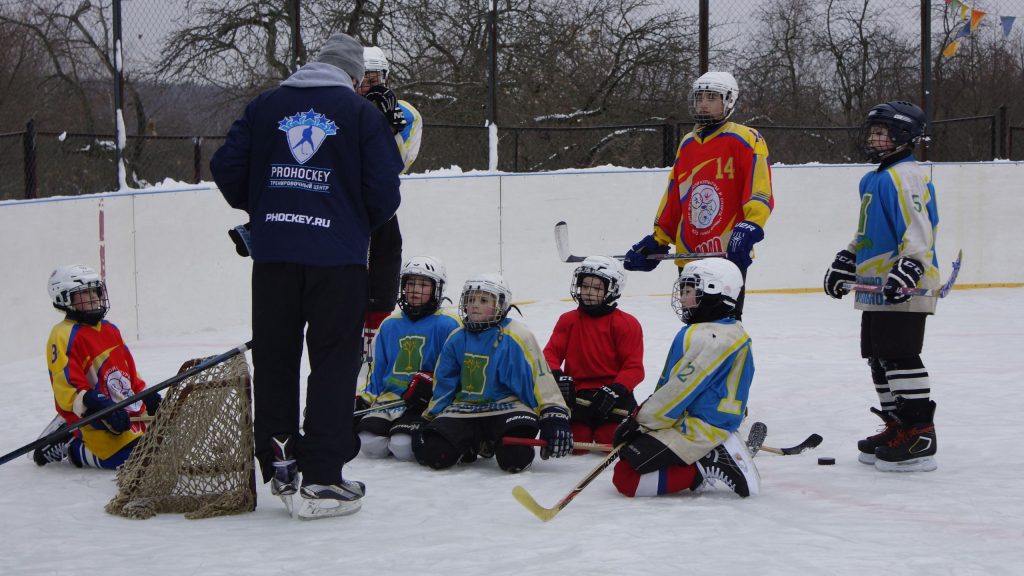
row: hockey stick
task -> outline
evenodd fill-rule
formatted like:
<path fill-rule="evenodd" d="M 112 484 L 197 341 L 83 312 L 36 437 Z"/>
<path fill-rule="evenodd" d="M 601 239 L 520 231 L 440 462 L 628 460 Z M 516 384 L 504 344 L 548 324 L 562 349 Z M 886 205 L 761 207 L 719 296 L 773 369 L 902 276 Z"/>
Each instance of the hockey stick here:
<path fill-rule="evenodd" d="M 623 444 L 613 448 L 597 467 L 592 470 L 567 494 L 554 506 L 550 508 L 542 507 L 523 487 L 518 485 L 513 488 L 512 493 L 515 499 L 523 506 L 541 520 L 545 522 L 549 521 L 563 509 L 588 485 L 609 466 L 616 460 Z"/>
<path fill-rule="evenodd" d="M 575 263 L 584 261 L 586 256 L 573 255 L 570 250 L 569 245 L 567 222 L 563 221 L 559 221 L 554 227 L 556 247 L 558 251 L 561 261 L 568 263 Z M 680 253 L 658 254 L 649 254 L 645 257 L 649 260 L 697 259 L 715 257 L 726 257 L 724 252 L 703 252 L 699 253 Z M 618 260 L 624 260 L 626 255 L 614 255 L 612 257 Z"/>
<path fill-rule="evenodd" d="M 154 386 L 148 387 L 143 391 L 128 397 L 107 407 L 90 414 L 78 421 L 0 457 L 0 465 L 4 464 L 17 457 L 41 447 L 63 439 L 79 428 L 103 418 L 113 412 L 136 402 L 149 395 L 174 385 L 196 374 L 221 363 L 237 355 L 252 349 L 254 341 L 250 341 L 217 356 L 212 357 L 177 375 Z"/>
<path fill-rule="evenodd" d="M 823 438 L 817 434 L 812 434 L 801 443 L 795 446 L 787 448 L 776 448 L 761 444 L 760 450 L 779 455 L 797 455 L 814 448 L 821 444 Z"/>
<path fill-rule="evenodd" d="M 502 438 L 503 445 L 519 445 L 543 447 L 547 446 L 548 442 L 544 440 L 535 438 L 511 437 L 507 436 Z M 613 445 L 607 444 L 580 442 L 573 442 L 573 449 L 585 450 L 603 452 L 609 452 L 613 449 Z"/>
<path fill-rule="evenodd" d="M 373 412 L 385 410 L 401 406 L 405 404 L 405 400 L 398 400 L 360 410 L 354 411 L 352 416 L 361 416 Z"/>
<path fill-rule="evenodd" d="M 952 270 L 948 279 L 937 289 L 931 289 L 904 287 L 898 289 L 898 293 L 914 296 L 945 298 L 952 289 L 958 276 L 961 265 L 962 254 L 962 250 L 959 250 L 957 259 L 952 264 Z M 850 282 L 844 282 L 843 285 L 847 290 L 876 293 L 881 293 L 885 290 L 883 285 L 875 285 Z"/>

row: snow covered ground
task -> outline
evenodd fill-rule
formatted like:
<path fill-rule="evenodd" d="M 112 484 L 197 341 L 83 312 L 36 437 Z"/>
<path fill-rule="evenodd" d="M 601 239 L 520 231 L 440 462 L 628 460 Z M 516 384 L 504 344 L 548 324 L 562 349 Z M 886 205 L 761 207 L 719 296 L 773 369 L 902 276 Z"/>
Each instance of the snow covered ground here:
<path fill-rule="evenodd" d="M 867 410 L 876 401 L 866 365 L 858 356 L 859 315 L 848 300 L 839 303 L 820 294 L 748 296 L 745 324 L 753 339 L 756 368 L 749 415 L 768 424 L 768 446 L 790 446 L 817 432 L 825 438 L 820 448 L 800 456 L 757 455 L 763 494 L 743 501 L 729 491 L 707 491 L 654 499 L 629 499 L 616 494 L 607 471 L 550 523 L 541 523 L 512 499 L 511 488 L 521 483 L 544 505 L 551 506 L 601 460 L 596 454 L 541 462 L 519 475 L 502 474 L 491 459 L 440 473 L 406 463 L 357 459 L 346 468 L 346 476 L 368 483 L 364 509 L 354 516 L 311 522 L 292 521 L 265 485 L 260 487 L 257 511 L 239 516 L 190 521 L 173 514 L 137 522 L 107 515 L 102 508 L 115 493 L 114 474 L 54 464 L 41 469 L 25 457 L 0 466 L 0 574 L 188 574 L 198 576 L 283 574 L 550 575 L 705 574 L 1020 574 L 1024 569 L 1024 499 L 1018 490 L 1024 450 L 1019 439 L 1024 403 L 1020 388 L 1024 326 L 1015 312 L 1024 308 L 1024 289 L 954 291 L 929 321 L 924 356 L 937 403 L 938 471 L 913 475 L 884 474 L 856 461 L 856 440 L 875 431 L 879 420 Z M 0 453 L 6 453 L 34 439 L 53 414 L 42 356 L 0 364 L 0 422 L 4 424 Z M 153 385 L 172 375 L 184 359 L 224 352 L 249 338 L 247 326 L 187 337 L 130 343 L 143 376 Z M 668 346 L 679 325 L 665 296 L 624 298 L 621 308 L 639 317 L 645 331 L 647 377 L 638 392 L 641 399 L 652 391 Z M 559 314 L 571 308 L 569 301 L 546 300 L 522 306 L 524 318 L 544 344 Z M 836 466 L 817 466 L 817 456 L 835 456 Z"/>

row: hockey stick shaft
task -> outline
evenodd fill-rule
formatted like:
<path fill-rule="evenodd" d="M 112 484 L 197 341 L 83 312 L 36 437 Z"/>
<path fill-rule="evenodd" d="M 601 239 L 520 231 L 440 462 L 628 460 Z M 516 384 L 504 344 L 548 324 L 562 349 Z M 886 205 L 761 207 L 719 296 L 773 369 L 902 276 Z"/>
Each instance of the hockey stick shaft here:
<path fill-rule="evenodd" d="M 219 355 L 210 358 L 183 372 L 171 378 L 102 409 L 90 414 L 76 422 L 0 457 L 0 466 L 39 447 L 44 446 L 65 438 L 76 430 L 101 419 L 113 412 L 136 402 L 147 396 L 179 383 L 184 380 L 200 372 L 222 363 L 231 358 L 252 349 L 254 341 L 249 341 Z"/>
<path fill-rule="evenodd" d="M 942 298 L 946 297 L 952 289 L 958 276 L 961 265 L 962 257 L 962 250 L 959 250 L 957 259 L 953 261 L 950 275 L 946 281 L 937 289 L 929 289 L 910 287 L 904 287 L 897 290 L 899 294 L 907 294 L 913 296 L 918 296 Z M 864 292 L 879 293 L 884 292 L 884 286 L 851 282 L 846 282 L 842 284 L 847 290 Z"/>
<path fill-rule="evenodd" d="M 533 438 L 511 437 L 506 436 L 502 438 L 503 445 L 520 445 L 542 447 L 548 446 L 548 442 L 542 439 Z M 613 445 L 607 444 L 580 442 L 573 442 L 573 449 L 587 450 L 592 451 L 609 452 L 613 449 Z"/>
<path fill-rule="evenodd" d="M 573 255 L 569 247 L 567 223 L 562 220 L 555 225 L 555 240 L 560 259 L 564 262 L 569 263 L 576 263 L 584 261 L 587 257 L 583 256 Z M 699 258 L 725 257 L 726 252 L 690 252 L 686 253 L 652 254 L 645 255 L 648 260 L 701 259 Z M 614 255 L 612 257 L 618 260 L 624 260 L 626 255 Z"/>
<path fill-rule="evenodd" d="M 364 409 L 355 411 L 353 412 L 353 416 L 361 416 L 373 412 L 385 410 L 402 406 L 406 403 L 403 399 L 394 401 Z"/>
<path fill-rule="evenodd" d="M 550 520 L 569 504 L 579 493 L 616 460 L 623 444 L 613 448 L 611 452 L 603 459 L 601 463 L 592 470 L 567 494 L 554 506 L 550 508 L 541 507 L 523 486 L 514 486 L 512 493 L 516 500 L 541 520 L 546 522 Z"/>

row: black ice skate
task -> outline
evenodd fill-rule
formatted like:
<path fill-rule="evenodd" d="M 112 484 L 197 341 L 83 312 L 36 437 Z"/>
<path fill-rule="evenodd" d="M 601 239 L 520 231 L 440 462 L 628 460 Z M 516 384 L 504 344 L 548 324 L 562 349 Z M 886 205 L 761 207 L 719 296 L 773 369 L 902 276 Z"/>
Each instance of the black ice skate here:
<path fill-rule="evenodd" d="M 876 460 L 875 451 L 877 448 L 886 444 L 895 437 L 899 427 L 899 422 L 895 415 L 891 412 L 884 412 L 872 406 L 871 411 L 880 417 L 884 423 L 884 427 L 876 434 L 862 440 L 858 441 L 858 446 L 859 454 L 858 458 L 859 462 L 870 465 L 874 465 Z"/>
<path fill-rule="evenodd" d="M 342 480 L 339 484 L 326 485 L 310 484 L 304 484 L 301 489 L 302 504 L 298 513 L 298 518 L 304 520 L 311 520 L 352 514 L 361 509 L 362 499 L 365 493 L 365 486 L 363 482 Z"/>
<path fill-rule="evenodd" d="M 698 487 L 701 480 L 712 485 L 718 481 L 722 482 L 741 497 L 759 494 L 759 474 L 746 446 L 734 432 L 724 442 L 699 460 L 696 464 L 700 476 L 693 483 Z"/>
<path fill-rule="evenodd" d="M 894 437 L 886 444 L 877 448 L 875 452 L 876 459 L 875 466 L 878 470 L 889 472 L 924 472 L 936 470 L 937 466 L 934 457 L 937 451 L 937 441 L 933 419 L 936 404 L 930 400 L 915 409 L 897 410 L 902 420 L 917 423 L 901 425 Z"/>
<path fill-rule="evenodd" d="M 294 457 L 294 445 L 293 438 L 289 435 L 277 435 L 272 438 L 271 442 L 274 458 L 273 464 L 274 475 L 271 479 L 271 491 L 273 495 L 279 496 L 290 514 L 293 514 L 294 507 L 293 496 L 298 490 L 300 480 L 296 461 Z"/>
<path fill-rule="evenodd" d="M 43 466 L 47 464 L 60 462 L 64 460 L 68 457 L 69 447 L 74 437 L 69 435 L 63 439 L 40 447 L 35 450 L 32 455 L 33 459 L 38 466 Z M 58 430 L 68 427 L 62 420 L 60 424 L 56 429 L 49 432 L 44 432 L 45 436 Z"/>

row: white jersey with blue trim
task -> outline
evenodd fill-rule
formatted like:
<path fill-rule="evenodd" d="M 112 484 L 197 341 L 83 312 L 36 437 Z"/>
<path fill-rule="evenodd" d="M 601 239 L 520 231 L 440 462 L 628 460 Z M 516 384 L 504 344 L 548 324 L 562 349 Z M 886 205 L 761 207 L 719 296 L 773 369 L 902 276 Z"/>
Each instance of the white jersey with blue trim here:
<path fill-rule="evenodd" d="M 424 415 L 431 420 L 450 407 L 461 413 L 476 413 L 500 410 L 502 406 L 516 400 L 538 412 L 549 406 L 556 405 L 564 408 L 565 404 L 541 350 L 534 336 L 525 325 L 511 318 L 506 318 L 497 326 L 478 332 L 471 332 L 463 328 L 454 332 L 445 344 L 435 374 L 434 395 Z"/>
<path fill-rule="evenodd" d="M 674 429 L 686 436 L 694 435 L 698 426 L 704 435 L 709 435 L 706 424 L 725 431 L 736 431 L 742 421 L 754 372 L 754 364 L 750 339 L 741 323 L 731 318 L 684 326 L 673 340 L 665 364 L 654 393 L 643 403 L 636 417 L 638 424 L 649 430 Z"/>
<path fill-rule="evenodd" d="M 923 264 L 924 273 L 917 287 L 930 289 L 937 288 L 941 283 L 935 244 L 939 218 L 934 188 L 925 169 L 910 156 L 881 169 L 865 174 L 860 183 L 861 210 L 857 233 L 849 248 L 857 256 L 857 282 L 883 286 L 895 261 L 901 257 L 911 258 Z M 857 292 L 855 296 L 855 309 L 876 311 L 935 312 L 936 298 L 916 297 L 900 304 L 888 304 L 881 293 Z"/>
<path fill-rule="evenodd" d="M 443 346 L 448 337 L 460 326 L 460 321 L 452 314 L 439 310 L 433 314 L 414 321 L 403 312 L 399 312 L 387 318 L 381 323 L 374 345 L 375 350 L 364 387 L 359 395 L 370 404 L 397 401 L 406 390 L 411 379 L 416 372 L 421 371 L 433 373 Z"/>
<path fill-rule="evenodd" d="M 398 106 L 402 111 L 406 121 L 405 128 L 394 136 L 404 164 L 403 174 L 408 172 L 418 155 L 422 138 L 422 130 L 423 122 L 422 117 L 418 110 L 405 100 L 398 100 Z"/>

